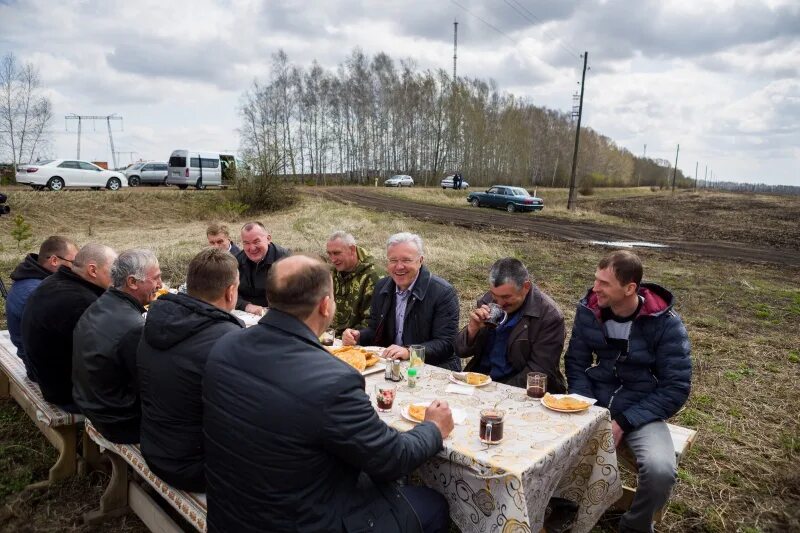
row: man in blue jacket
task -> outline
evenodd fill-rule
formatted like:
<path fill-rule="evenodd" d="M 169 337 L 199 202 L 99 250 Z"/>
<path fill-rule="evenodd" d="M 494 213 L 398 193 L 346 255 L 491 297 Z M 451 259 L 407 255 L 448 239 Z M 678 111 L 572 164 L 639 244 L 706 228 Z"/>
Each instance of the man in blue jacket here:
<path fill-rule="evenodd" d="M 27 300 L 34 290 L 40 285 L 42 281 L 63 266 L 70 268 L 78 250 L 76 244 L 65 237 L 59 236 L 50 236 L 41 245 L 38 254 L 32 253 L 27 255 L 23 261 L 17 266 L 10 276 L 13 283 L 7 297 L 6 310 L 9 333 L 12 342 L 17 348 L 17 354 L 24 362 L 26 358 L 22 338 L 22 317 Z"/>
<path fill-rule="evenodd" d="M 594 285 L 578 305 L 565 362 L 569 391 L 597 399 L 598 404 L 611 410 L 613 440 L 616 446 L 624 442 L 635 455 L 639 472 L 638 488 L 630 509 L 620 520 L 620 532 L 652 532 L 653 515 L 667 503 L 677 472 L 675 453 L 669 431 L 665 422 L 679 410 L 688 398 L 692 373 L 689 341 L 686 330 L 679 316 L 673 310 L 673 296 L 669 291 L 653 283 L 641 283 L 644 268 L 638 256 L 628 251 L 615 251 L 601 260 L 596 270 Z"/>

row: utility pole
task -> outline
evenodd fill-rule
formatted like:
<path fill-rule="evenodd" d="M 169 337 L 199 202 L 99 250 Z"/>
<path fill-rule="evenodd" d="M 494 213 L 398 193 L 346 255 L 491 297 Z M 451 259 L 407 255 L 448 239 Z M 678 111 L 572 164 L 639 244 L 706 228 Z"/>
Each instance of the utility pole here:
<path fill-rule="evenodd" d="M 679 143 L 677 146 L 675 164 L 673 171 L 672 186 L 672 193 L 674 196 L 677 168 L 679 149 Z"/>
<path fill-rule="evenodd" d="M 642 159 L 643 159 L 642 164 L 645 164 L 646 158 L 646 152 L 647 144 L 644 144 L 643 156 Z M 637 187 L 639 187 L 640 183 L 641 172 L 637 173 Z"/>
<path fill-rule="evenodd" d="M 588 51 L 585 51 L 583 55 L 584 62 L 582 75 L 580 99 L 574 149 L 571 174 L 570 183 L 568 202 L 568 210 L 575 210 L 575 182 L 576 176 L 579 141 L 584 96 L 585 80 L 585 76 L 587 67 L 588 55 Z"/>
<path fill-rule="evenodd" d="M 457 30 L 458 22 L 454 19 L 454 44 L 453 67 L 453 80 L 455 81 L 457 77 Z"/>
<path fill-rule="evenodd" d="M 699 161 L 697 161 L 696 164 L 695 179 L 694 188 L 695 192 L 697 191 L 698 175 Z"/>
<path fill-rule="evenodd" d="M 708 176 L 708 166 L 709 165 L 705 164 L 704 183 L 704 187 L 707 188 L 708 188 L 708 180 L 707 182 Z"/>
<path fill-rule="evenodd" d="M 115 114 L 105 116 L 83 115 L 78 115 L 73 113 L 65 116 L 65 120 L 77 120 L 78 124 L 77 135 L 78 133 L 77 144 L 77 154 L 76 159 L 80 159 L 80 142 L 82 130 L 82 120 L 105 120 L 107 123 L 113 166 L 113 168 L 117 168 L 117 156 L 114 147 L 111 125 L 111 121 L 113 120 L 122 122 L 123 118 Z"/>

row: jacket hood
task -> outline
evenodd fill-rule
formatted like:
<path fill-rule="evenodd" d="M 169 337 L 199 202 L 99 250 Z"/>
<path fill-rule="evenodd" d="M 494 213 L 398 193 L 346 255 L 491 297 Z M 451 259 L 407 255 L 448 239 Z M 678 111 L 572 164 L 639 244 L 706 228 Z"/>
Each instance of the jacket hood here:
<path fill-rule="evenodd" d="M 639 289 L 638 294 L 645 300 L 637 317 L 650 316 L 658 316 L 667 312 L 674 306 L 674 297 L 671 292 L 659 285 L 654 283 L 641 283 Z M 597 297 L 590 287 L 585 297 L 579 303 L 587 308 L 600 320 L 600 308 L 598 304 Z"/>
<path fill-rule="evenodd" d="M 25 258 L 15 269 L 11 274 L 10 277 L 13 281 L 18 281 L 26 279 L 44 279 L 52 274 L 52 273 L 40 265 L 38 263 L 38 254 L 30 253 Z"/>
<path fill-rule="evenodd" d="M 175 294 L 170 293 L 162 296 L 152 303 L 148 312 L 143 335 L 148 344 L 157 350 L 166 350 L 194 335 L 216 322 L 228 321 L 243 327 L 241 321 L 231 314 L 214 306 L 186 294 L 181 293 Z"/>

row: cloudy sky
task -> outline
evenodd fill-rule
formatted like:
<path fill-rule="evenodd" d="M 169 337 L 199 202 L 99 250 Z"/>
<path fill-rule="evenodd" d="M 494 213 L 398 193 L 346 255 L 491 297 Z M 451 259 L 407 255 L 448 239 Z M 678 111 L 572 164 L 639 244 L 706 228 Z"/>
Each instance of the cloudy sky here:
<path fill-rule="evenodd" d="M 0 0 L 0 56 L 8 52 L 37 65 L 55 108 L 53 155 L 72 156 L 75 152 L 75 124 L 65 125 L 65 114 L 122 115 L 123 129 L 116 125 L 114 138 L 117 151 L 135 151 L 134 158 L 165 159 L 174 148 L 237 149 L 238 101 L 254 79 L 267 79 L 271 54 L 283 48 L 292 62 L 308 66 L 315 58 L 325 67 L 334 68 L 357 46 L 370 55 L 383 51 L 397 59 L 412 58 L 420 68 L 452 68 L 452 20 L 459 20 L 459 76 L 494 78 L 501 90 L 523 96 L 540 105 L 568 111 L 579 84 L 583 50 L 589 51 L 584 123 L 640 156 L 647 144 L 647 155 L 674 161 L 676 143 L 681 145 L 679 168 L 693 177 L 697 161 L 701 179 L 707 165 L 717 179 L 800 185 L 800 3 L 796 0 L 345 0 L 290 1 L 222 0 L 104 0 Z M 82 157 L 96 160 L 111 160 L 105 124 L 84 125 Z"/>

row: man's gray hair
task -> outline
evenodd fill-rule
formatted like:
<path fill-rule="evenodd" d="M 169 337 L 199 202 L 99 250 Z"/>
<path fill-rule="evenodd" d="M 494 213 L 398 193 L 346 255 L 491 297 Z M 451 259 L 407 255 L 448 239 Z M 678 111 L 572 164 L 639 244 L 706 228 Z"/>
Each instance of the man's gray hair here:
<path fill-rule="evenodd" d="M 94 243 L 89 243 L 80 248 L 72 263 L 72 268 L 81 271 L 86 268 L 89 264 L 94 263 L 99 267 L 103 267 L 108 263 L 109 259 L 115 255 L 114 250 L 105 245 Z"/>
<path fill-rule="evenodd" d="M 341 230 L 337 230 L 330 234 L 328 238 L 328 243 L 339 239 L 343 243 L 348 246 L 356 246 L 356 241 L 353 235 Z"/>
<path fill-rule="evenodd" d="M 529 272 L 522 262 L 517 259 L 508 257 L 510 258 L 503 258 L 495 262 L 490 269 L 489 276 L 489 282 L 491 287 L 497 287 L 506 284 L 511 283 L 515 285 L 517 289 L 521 289 L 525 281 L 532 281 Z"/>
<path fill-rule="evenodd" d="M 389 237 L 386 244 L 387 252 L 390 247 L 398 244 L 407 243 L 413 244 L 417 250 L 419 255 L 422 256 L 424 252 L 422 239 L 419 235 L 407 232 L 400 232 L 402 233 L 397 233 Z"/>
<path fill-rule="evenodd" d="M 111 274 L 113 286 L 118 289 L 122 289 L 126 285 L 126 281 L 129 276 L 133 276 L 137 281 L 145 280 L 147 275 L 147 270 L 153 266 L 158 266 L 158 261 L 156 256 L 151 250 L 145 249 L 131 249 L 122 252 L 113 264 L 111 268 Z"/>

